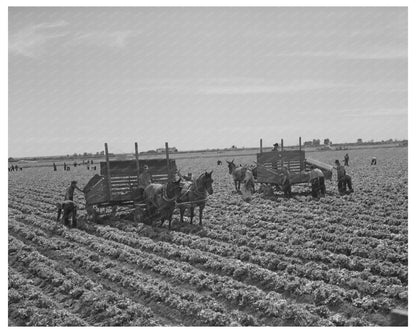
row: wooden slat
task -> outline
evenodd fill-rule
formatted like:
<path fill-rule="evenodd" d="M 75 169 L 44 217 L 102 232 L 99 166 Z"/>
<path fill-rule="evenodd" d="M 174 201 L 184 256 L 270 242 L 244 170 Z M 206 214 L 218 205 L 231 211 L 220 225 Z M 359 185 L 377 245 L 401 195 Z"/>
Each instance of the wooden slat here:
<path fill-rule="evenodd" d="M 257 154 L 257 162 L 263 164 L 269 162 L 275 162 L 283 160 L 283 161 L 294 160 L 300 161 L 305 159 L 305 152 L 303 151 L 286 151 L 282 152 L 276 151 L 271 151 L 273 152 L 268 152 L 261 154 Z"/>
<path fill-rule="evenodd" d="M 125 184 L 136 184 L 137 186 L 137 181 L 134 179 L 130 180 L 123 180 L 113 181 L 112 179 L 111 183 L 114 185 Z"/>
<path fill-rule="evenodd" d="M 133 176 L 137 177 L 137 164 L 136 160 L 127 160 L 123 161 L 110 161 L 109 164 L 110 169 L 111 177 L 122 176 Z M 139 170 L 140 174 L 143 170 L 144 165 L 148 165 L 151 174 L 168 174 L 167 163 L 165 159 L 152 159 L 150 160 L 140 160 Z M 173 173 L 177 171 L 176 163 L 175 160 L 169 160 L 171 170 Z M 101 162 L 100 166 L 101 168 L 101 175 L 105 175 L 107 166 L 105 162 Z"/>

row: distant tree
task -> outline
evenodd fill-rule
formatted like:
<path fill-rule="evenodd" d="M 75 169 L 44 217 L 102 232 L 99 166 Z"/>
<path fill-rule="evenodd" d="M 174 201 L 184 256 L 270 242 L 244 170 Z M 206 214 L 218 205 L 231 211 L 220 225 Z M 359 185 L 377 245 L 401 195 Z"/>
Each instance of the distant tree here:
<path fill-rule="evenodd" d="M 232 144 L 231 149 L 237 149 L 237 146 L 233 145 Z"/>
<path fill-rule="evenodd" d="M 357 144 L 362 144 L 363 142 L 364 141 L 360 138 L 358 139 L 357 140 Z"/>
<path fill-rule="evenodd" d="M 326 145 L 330 145 L 332 143 L 329 138 L 325 138 L 327 139 L 324 139 L 324 144 Z"/>
<path fill-rule="evenodd" d="M 315 146 L 319 146 L 320 144 L 320 139 L 313 139 L 313 145 Z"/>

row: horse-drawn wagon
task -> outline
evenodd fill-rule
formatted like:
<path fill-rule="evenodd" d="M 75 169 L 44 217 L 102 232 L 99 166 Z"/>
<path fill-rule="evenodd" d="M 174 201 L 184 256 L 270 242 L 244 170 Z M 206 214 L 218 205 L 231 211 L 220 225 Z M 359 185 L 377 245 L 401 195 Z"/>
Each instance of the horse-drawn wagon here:
<path fill-rule="evenodd" d="M 139 190 L 139 176 L 143 171 L 143 167 L 147 164 L 154 183 L 164 184 L 173 179 L 177 171 L 175 160 L 169 158 L 169 151 L 167 142 L 166 145 L 166 158 L 146 159 L 139 159 L 138 148 L 137 143 L 135 143 L 135 159 L 131 160 L 109 160 L 108 147 L 106 142 L 105 147 L 105 155 L 106 161 L 100 163 L 100 173 L 93 176 L 83 189 L 86 201 L 86 212 L 95 219 L 102 210 L 107 211 L 107 208 L 111 208 L 113 215 L 119 206 L 126 206 L 134 209 L 134 219 L 140 221 L 143 217 L 146 209 L 146 205 L 142 194 Z"/>
<path fill-rule="evenodd" d="M 309 182 L 310 172 L 313 169 L 317 168 L 322 171 L 326 179 L 332 179 L 332 166 L 314 159 L 306 158 L 304 149 L 302 151 L 301 138 L 299 138 L 299 147 L 291 149 L 284 149 L 283 138 L 281 141 L 281 145 L 280 150 L 275 150 L 267 152 L 263 152 L 262 141 L 260 139 L 260 153 L 257 154 L 256 182 L 262 184 L 273 185 L 277 187 L 281 186 L 283 175 L 283 168 L 286 168 L 289 172 L 291 184 L 300 184 Z"/>

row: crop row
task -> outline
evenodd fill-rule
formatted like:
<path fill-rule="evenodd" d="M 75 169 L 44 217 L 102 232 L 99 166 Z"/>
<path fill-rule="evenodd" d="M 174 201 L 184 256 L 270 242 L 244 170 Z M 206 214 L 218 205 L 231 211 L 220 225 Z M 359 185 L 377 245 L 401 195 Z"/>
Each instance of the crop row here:
<path fill-rule="evenodd" d="M 175 287 L 153 276 L 142 273 L 125 265 L 118 264 L 117 261 L 112 260 L 99 256 L 96 252 L 90 251 L 82 247 L 78 244 L 60 240 L 47 238 L 46 234 L 40 230 L 29 230 L 26 225 L 16 222 L 11 228 L 12 232 L 22 236 L 45 251 L 52 251 L 59 250 L 59 257 L 84 270 L 96 275 L 99 280 L 108 280 L 129 289 L 129 294 L 142 296 L 148 301 L 159 302 L 165 303 L 169 308 L 178 310 L 178 313 L 182 313 L 198 319 L 201 324 L 206 325 L 228 325 L 234 322 L 255 324 L 254 319 L 238 311 L 228 313 L 226 309 L 213 299 L 209 297 L 200 295 L 191 291 Z"/>
<path fill-rule="evenodd" d="M 114 234 L 111 228 L 103 228 L 100 234 L 103 243 L 103 239 L 115 239 L 116 243 L 114 245 L 122 243 L 130 246 L 136 244 L 143 252 L 132 249 L 125 248 L 122 252 L 108 251 L 109 255 L 124 259 L 126 255 L 126 250 L 136 256 L 146 256 L 153 260 L 161 260 L 163 259 L 152 254 L 157 253 L 169 259 L 164 263 L 171 266 L 175 264 L 182 270 L 187 272 L 191 269 L 190 265 L 184 264 L 177 262 L 173 262 L 170 260 L 183 260 L 203 269 L 206 272 L 202 272 L 198 269 L 192 269 L 196 275 L 201 275 L 205 279 L 207 274 L 216 279 L 220 277 L 223 282 L 229 284 L 235 284 L 239 292 L 243 291 L 247 294 L 254 293 L 254 295 L 260 291 L 254 287 L 248 287 L 247 282 L 254 281 L 264 289 L 271 290 L 280 290 L 290 292 L 305 299 L 308 295 L 316 305 L 328 304 L 333 305 L 349 299 L 361 307 L 369 309 L 378 307 L 378 301 L 367 298 L 365 302 L 360 300 L 357 292 L 347 292 L 337 287 L 331 287 L 320 281 L 311 281 L 287 275 L 280 276 L 267 270 L 262 269 L 256 266 L 244 264 L 237 261 L 224 260 L 217 257 L 212 258 L 208 253 L 196 253 L 185 248 L 181 250 L 166 243 L 155 243 L 148 239 L 140 238 L 140 244 L 133 238 L 127 238 L 126 236 Z M 108 241 L 103 244 L 112 244 L 112 241 Z M 228 291 L 222 296 L 227 297 Z M 244 283 L 239 283 L 234 280 L 239 280 Z M 201 282 L 196 287 L 201 288 Z M 72 238 L 76 234 L 70 233 Z M 39 226 L 39 221 L 34 222 Z M 218 276 L 219 273 L 225 276 Z M 94 243 L 94 247 L 99 246 Z"/>
<path fill-rule="evenodd" d="M 43 293 L 41 289 L 35 286 L 33 280 L 24 278 L 21 274 L 14 269 L 9 267 L 8 274 L 8 293 L 9 319 L 18 325 L 35 326 L 87 326 L 88 323 L 74 314 L 63 308 L 60 304 Z"/>
<path fill-rule="evenodd" d="M 143 252 L 137 249 L 126 247 L 120 247 L 119 243 L 107 240 L 98 239 L 96 243 L 91 235 L 83 235 L 78 232 L 67 232 L 62 229 L 62 236 L 71 241 L 89 247 L 94 251 L 126 263 L 137 266 L 141 269 L 146 269 L 158 274 L 182 283 L 192 285 L 199 290 L 206 290 L 235 306 L 244 308 L 249 305 L 261 314 L 267 314 L 273 318 L 277 319 L 281 318 L 297 322 L 307 322 L 311 324 L 322 324 L 323 319 L 316 315 L 311 314 L 303 304 L 289 303 L 281 296 L 274 292 L 266 293 L 253 286 L 248 286 L 231 278 L 201 271 L 191 266 L 190 264 L 169 260 L 150 253 Z"/>
<path fill-rule="evenodd" d="M 150 309 L 140 304 L 134 303 L 130 300 L 115 293 L 103 290 L 103 287 L 84 276 L 79 276 L 74 270 L 67 268 L 56 262 L 42 255 L 34 248 L 13 237 L 9 237 L 9 257 L 13 256 L 13 262 L 12 267 L 19 266 L 19 271 L 23 271 L 27 274 L 41 281 L 40 284 L 49 286 L 49 293 L 62 300 L 62 295 L 69 300 L 69 305 L 75 300 L 77 300 L 78 306 L 76 311 L 81 319 L 89 323 L 99 324 L 104 326 L 113 325 L 154 326 L 161 324 L 154 318 L 154 315 Z"/>

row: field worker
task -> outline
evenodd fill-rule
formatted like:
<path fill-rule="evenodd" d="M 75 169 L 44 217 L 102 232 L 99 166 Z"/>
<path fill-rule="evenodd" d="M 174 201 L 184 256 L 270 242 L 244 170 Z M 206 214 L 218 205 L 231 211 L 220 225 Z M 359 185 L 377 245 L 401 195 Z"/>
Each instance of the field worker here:
<path fill-rule="evenodd" d="M 57 171 L 57 168 L 55 163 L 54 161 L 53 166 L 54 171 Z"/>
<path fill-rule="evenodd" d="M 376 162 L 376 157 L 372 157 L 371 164 L 372 165 L 376 165 L 377 161 Z"/>
<path fill-rule="evenodd" d="M 319 194 L 319 193 L 323 195 L 324 196 L 326 192 L 325 183 L 325 178 L 323 172 L 318 168 L 314 168 L 310 173 L 310 178 L 309 180 L 311 184 L 312 190 L 312 197 L 317 198 Z"/>
<path fill-rule="evenodd" d="M 75 189 L 80 190 L 78 191 L 83 192 L 77 185 L 77 181 L 72 181 L 70 186 L 67 189 L 65 195 L 64 201 L 62 205 L 63 212 L 64 224 L 66 226 L 71 227 L 69 221 L 69 216 L 72 215 L 72 227 L 77 227 L 76 208 L 76 206 L 73 200 L 73 197 Z M 60 217 L 60 212 L 58 210 L 58 221 Z"/>
<path fill-rule="evenodd" d="M 273 151 L 278 151 L 279 146 L 278 143 L 275 143 L 273 146 L 272 152 Z"/>
<path fill-rule="evenodd" d="M 283 167 L 280 175 L 282 176 L 281 186 L 285 196 L 290 197 L 291 195 L 291 190 L 290 175 L 289 171 L 287 167 Z"/>
<path fill-rule="evenodd" d="M 149 169 L 148 165 L 144 165 L 143 170 L 143 171 L 139 176 L 139 181 L 138 188 L 140 197 L 143 195 L 144 191 L 145 188 L 153 182 L 152 176 L 149 170 Z"/>
<path fill-rule="evenodd" d="M 344 157 L 344 164 L 345 166 L 349 166 L 349 157 L 348 152 Z"/>
<path fill-rule="evenodd" d="M 351 177 L 347 175 L 344 167 L 340 165 L 339 159 L 335 161 L 335 162 L 337 173 L 338 185 L 338 189 L 340 194 L 345 194 L 347 186 L 350 191 L 350 192 L 354 192 L 352 188 Z"/>

